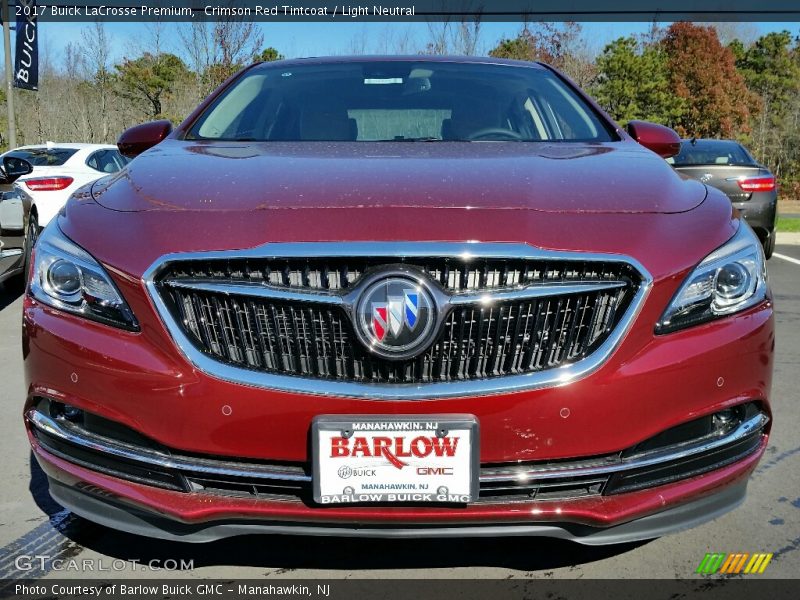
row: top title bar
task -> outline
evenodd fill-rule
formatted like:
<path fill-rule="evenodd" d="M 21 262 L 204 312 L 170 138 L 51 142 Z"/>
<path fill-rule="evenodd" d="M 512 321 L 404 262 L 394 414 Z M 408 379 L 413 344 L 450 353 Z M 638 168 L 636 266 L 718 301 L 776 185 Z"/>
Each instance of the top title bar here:
<path fill-rule="evenodd" d="M 19 16 L 36 16 L 40 21 L 63 22 L 144 22 L 148 21 L 179 22 L 231 20 L 271 22 L 334 21 L 418 21 L 422 22 L 476 20 L 487 21 L 630 21 L 643 22 L 698 21 L 800 21 L 800 4 L 795 0 L 719 0 L 618 0 L 603 3 L 598 0 L 418 0 L 414 1 L 390 0 L 386 2 L 342 4 L 322 1 L 219 0 L 213 1 L 181 0 L 126 2 L 51 2 L 40 0 L 33 6 L 22 0 L 12 0 L 10 4 L 12 20 Z"/>

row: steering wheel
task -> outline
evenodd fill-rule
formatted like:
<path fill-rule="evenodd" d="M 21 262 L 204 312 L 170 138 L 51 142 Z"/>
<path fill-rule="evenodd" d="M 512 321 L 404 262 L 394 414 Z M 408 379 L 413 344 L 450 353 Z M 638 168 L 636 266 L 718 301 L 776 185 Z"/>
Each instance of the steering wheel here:
<path fill-rule="evenodd" d="M 470 141 L 477 141 L 490 136 L 499 136 L 514 140 L 522 140 L 523 136 L 519 133 L 512 130 L 499 127 L 487 127 L 472 133 L 465 137 Z"/>

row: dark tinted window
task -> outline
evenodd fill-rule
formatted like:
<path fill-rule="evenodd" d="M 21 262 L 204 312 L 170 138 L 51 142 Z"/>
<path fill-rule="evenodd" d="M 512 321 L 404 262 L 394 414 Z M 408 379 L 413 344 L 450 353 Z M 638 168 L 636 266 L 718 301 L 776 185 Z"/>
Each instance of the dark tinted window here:
<path fill-rule="evenodd" d="M 667 161 L 676 166 L 703 165 L 756 165 L 755 161 L 745 149 L 738 142 L 719 140 L 696 140 L 694 144 L 688 141 L 682 143 L 680 153 Z"/>
<path fill-rule="evenodd" d="M 370 62 L 372 61 L 297 65 L 271 65 L 253 69 L 229 88 L 193 126 L 187 137 L 191 139 L 217 139 L 247 141 L 480 141 L 609 141 L 616 139 L 605 121 L 558 77 L 546 69 L 534 67 L 418 61 Z"/>
<path fill-rule="evenodd" d="M 128 161 L 117 150 L 109 149 L 104 150 L 100 150 L 94 153 L 87 159 L 86 164 L 93 169 L 105 173 L 114 173 L 120 170 Z"/>
<path fill-rule="evenodd" d="M 69 148 L 54 148 L 50 149 L 43 148 L 39 149 L 35 149 L 15 150 L 8 155 L 21 158 L 31 163 L 32 166 L 58 166 L 62 165 L 72 156 L 77 152 L 77 149 Z"/>

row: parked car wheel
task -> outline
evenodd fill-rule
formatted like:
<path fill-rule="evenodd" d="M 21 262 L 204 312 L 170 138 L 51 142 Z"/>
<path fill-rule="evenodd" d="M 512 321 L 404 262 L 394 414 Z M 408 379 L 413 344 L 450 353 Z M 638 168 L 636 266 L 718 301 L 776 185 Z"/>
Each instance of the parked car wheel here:
<path fill-rule="evenodd" d="M 776 241 L 776 232 L 773 231 L 768 238 L 763 241 L 764 253 L 766 259 L 770 259 L 774 252 Z"/>
<path fill-rule="evenodd" d="M 33 249 L 39 236 L 41 230 L 39 226 L 37 216 L 32 214 L 29 221 L 24 243 L 24 260 L 21 271 L 6 282 L 10 289 L 14 294 L 24 292 L 28 282 Z"/>
<path fill-rule="evenodd" d="M 30 272 L 30 268 L 33 249 L 39 236 L 40 230 L 38 219 L 36 214 L 31 214 L 29 220 L 25 241 L 24 267 L 22 273 L 21 280 L 26 284 Z"/>

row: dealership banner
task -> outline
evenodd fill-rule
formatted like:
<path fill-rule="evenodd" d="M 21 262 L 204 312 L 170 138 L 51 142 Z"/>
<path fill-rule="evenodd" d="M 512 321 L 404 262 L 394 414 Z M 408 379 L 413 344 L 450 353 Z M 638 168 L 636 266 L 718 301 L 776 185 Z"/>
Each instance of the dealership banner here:
<path fill-rule="evenodd" d="M 751 0 L 672 0 L 668 3 L 658 0 L 572 0 L 568 3 L 561 0 L 395 0 L 344 4 L 323 0 L 271 0 L 169 0 L 161 1 L 125 0 L 108 3 L 96 0 L 40 0 L 34 14 L 41 21 L 71 21 L 76 22 L 109 21 L 140 21 L 181 22 L 232 20 L 274 22 L 301 21 L 418 21 L 422 22 L 474 20 L 489 21 L 610 21 L 667 22 L 680 20 L 701 21 L 760 21 L 781 22 L 800 21 L 800 3 L 783 0 L 760 0 L 756 4 Z M 29 2 L 25 0 L 16 0 L 12 7 L 20 17 L 20 8 Z"/>
<path fill-rule="evenodd" d="M 16 48 L 14 66 L 14 87 L 30 90 L 38 90 L 38 38 L 37 15 L 38 11 L 36 0 L 18 0 L 12 8 L 16 16 Z"/>

